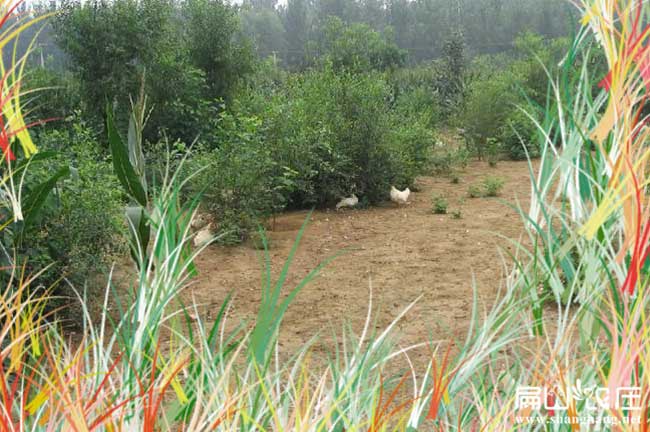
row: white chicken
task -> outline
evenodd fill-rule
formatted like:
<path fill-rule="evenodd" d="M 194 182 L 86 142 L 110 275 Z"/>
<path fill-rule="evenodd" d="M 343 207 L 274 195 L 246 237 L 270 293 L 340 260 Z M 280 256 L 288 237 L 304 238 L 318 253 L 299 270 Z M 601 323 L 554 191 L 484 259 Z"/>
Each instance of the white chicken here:
<path fill-rule="evenodd" d="M 351 195 L 353 196 L 346 198 L 342 199 L 336 206 L 336 209 L 339 210 L 346 207 L 352 208 L 358 205 L 359 201 L 358 197 L 354 194 Z"/>
<path fill-rule="evenodd" d="M 195 247 L 201 247 L 206 245 L 213 240 L 215 236 L 212 230 L 213 226 L 210 222 L 206 227 L 197 232 L 194 237 L 193 242 Z"/>
<path fill-rule="evenodd" d="M 411 192 L 409 188 L 407 188 L 403 191 L 400 191 L 393 186 L 392 185 L 390 194 L 391 200 L 391 201 L 398 204 L 398 205 L 407 204 L 410 196 Z"/>

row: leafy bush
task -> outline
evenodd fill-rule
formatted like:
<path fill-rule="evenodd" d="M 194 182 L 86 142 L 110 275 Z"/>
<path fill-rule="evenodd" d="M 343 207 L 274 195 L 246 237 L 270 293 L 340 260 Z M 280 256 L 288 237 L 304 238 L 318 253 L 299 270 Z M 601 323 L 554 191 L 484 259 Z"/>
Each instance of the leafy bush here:
<path fill-rule="evenodd" d="M 426 119 L 428 127 L 434 127 L 439 123 L 442 118 L 441 105 L 438 82 L 439 78 L 439 74 L 438 70 L 430 66 L 420 66 L 416 67 L 402 68 L 391 72 L 387 77 L 393 92 L 394 104 L 395 110 L 400 112 L 405 116 L 413 118 L 420 117 Z"/>
<path fill-rule="evenodd" d="M 484 194 L 483 190 L 480 186 L 476 185 L 470 185 L 468 189 L 468 196 L 471 198 L 479 198 L 484 196 Z"/>
<path fill-rule="evenodd" d="M 538 132 L 537 128 L 531 119 L 524 113 L 519 110 L 514 110 L 507 119 L 500 133 L 500 138 L 503 150 L 511 160 L 525 160 L 527 156 L 533 158 L 539 156 L 538 143 L 537 136 Z"/>
<path fill-rule="evenodd" d="M 66 2 L 53 21 L 57 42 L 70 59 L 72 71 L 80 82 L 86 115 L 101 124 L 104 117 L 106 103 L 118 103 L 118 112 L 127 113 L 129 106 L 129 96 L 137 96 L 142 78 L 146 75 L 146 92 L 154 109 L 145 136 L 151 141 L 157 141 L 161 132 L 167 132 L 171 138 L 191 142 L 204 131 L 201 127 L 213 114 L 209 109 L 216 99 L 230 97 L 241 80 L 250 70 L 252 60 L 245 44 L 235 40 L 238 24 L 234 8 L 222 2 L 194 0 L 180 4 L 169 0 L 119 0 L 112 2 Z M 123 116 L 117 120 L 120 129 L 124 128 L 128 120 Z"/>
<path fill-rule="evenodd" d="M 448 206 L 448 202 L 443 195 L 435 194 L 432 197 L 432 212 L 435 214 L 446 214 L 447 212 Z"/>
<path fill-rule="evenodd" d="M 467 149 L 462 148 L 460 149 L 446 149 L 434 151 L 430 158 L 430 164 L 433 174 L 440 175 L 454 175 L 454 170 L 459 167 L 463 168 L 467 166 L 469 155 Z"/>
<path fill-rule="evenodd" d="M 271 148 L 263 145 L 262 136 L 260 132 L 261 121 L 254 117 L 235 117 L 231 114 L 223 113 L 220 119 L 217 135 L 221 144 L 218 148 L 208 149 L 199 149 L 188 166 L 189 173 L 197 173 L 191 183 L 192 193 L 202 193 L 206 207 L 214 217 L 220 237 L 219 241 L 226 244 L 239 243 L 247 237 L 250 230 L 254 230 L 261 224 L 275 211 L 284 208 L 284 195 L 278 192 L 282 189 L 274 172 L 275 165 Z"/>
<path fill-rule="evenodd" d="M 383 73 L 358 74 L 336 73 L 328 66 L 324 70 L 286 77 L 262 87 L 251 87 L 241 94 L 221 116 L 214 133 L 215 140 L 204 147 L 194 159 L 194 167 L 209 167 L 193 181 L 195 192 L 205 189 L 205 201 L 220 226 L 220 232 L 229 231 L 228 242 L 238 242 L 273 213 L 288 208 L 308 208 L 316 206 L 332 206 L 342 198 L 355 193 L 367 205 L 388 199 L 391 185 L 403 188 L 413 185 L 414 180 L 430 166 L 430 154 L 435 135 L 423 117 L 411 117 L 403 111 L 392 109 L 389 103 L 390 90 Z M 236 191 L 223 197 L 223 190 Z"/>
<path fill-rule="evenodd" d="M 441 117 L 439 105 L 439 101 L 434 91 L 424 86 L 418 86 L 413 88 L 402 89 L 396 97 L 395 108 L 402 116 L 410 118 L 421 118 L 428 127 L 435 127 L 439 122 Z"/>
<path fill-rule="evenodd" d="M 461 120 L 465 129 L 465 136 L 468 147 L 472 153 L 480 159 L 487 156 L 489 143 L 489 139 L 498 137 L 503 125 L 513 109 L 513 96 L 512 79 L 507 72 L 495 69 L 496 60 L 490 59 L 479 59 L 474 67 L 480 71 L 478 77 L 470 83 L 469 92 L 465 102 L 465 108 L 461 116 Z"/>
<path fill-rule="evenodd" d="M 59 71 L 49 67 L 41 67 L 31 69 L 24 79 L 23 85 L 26 91 L 31 94 L 27 101 L 27 107 L 29 111 L 28 118 L 31 121 L 39 121 L 53 119 L 61 120 L 73 115 L 73 113 L 81 108 L 81 96 L 79 83 L 70 72 L 63 71 Z"/>
<path fill-rule="evenodd" d="M 458 220 L 462 219 L 462 210 L 458 209 L 453 211 L 452 211 L 451 215 L 452 219 Z"/>
<path fill-rule="evenodd" d="M 482 185 L 483 187 L 484 193 L 486 197 L 494 197 L 499 196 L 503 187 L 505 183 L 505 179 L 498 177 L 490 176 L 485 179 Z"/>
<path fill-rule="evenodd" d="M 53 167 L 70 166 L 71 175 L 59 183 L 55 193 L 47 202 L 42 219 L 32 230 L 24 243 L 22 253 L 29 258 L 29 264 L 36 268 L 54 265 L 48 272 L 50 283 L 58 279 L 62 274 L 75 283 L 82 283 L 95 273 L 106 269 L 107 258 L 123 249 L 122 235 L 125 231 L 122 197 L 119 184 L 113 173 L 111 164 L 106 155 L 102 154 L 99 146 L 89 129 L 76 121 L 69 128 L 42 132 L 37 139 L 43 151 L 55 151 L 56 157 L 48 162 L 48 166 L 35 168 L 30 174 L 37 181 L 50 175 Z"/>
<path fill-rule="evenodd" d="M 501 157 L 501 143 L 497 139 L 493 138 L 488 138 L 486 148 L 487 158 L 488 164 L 489 162 L 490 167 L 496 167 L 498 162 Z"/>
<path fill-rule="evenodd" d="M 401 66 L 406 62 L 406 51 L 400 49 L 391 39 L 390 35 L 382 34 L 372 29 L 369 25 L 362 23 L 355 23 L 348 26 L 339 18 L 335 16 L 328 16 L 324 28 L 323 37 L 318 45 L 312 62 L 317 63 L 323 58 L 330 62 L 336 71 L 344 71 L 360 73 L 376 70 L 381 71 Z"/>
<path fill-rule="evenodd" d="M 566 41 L 562 39 L 550 42 L 545 41 L 541 36 L 529 33 L 525 33 L 516 40 L 514 53 L 510 56 L 501 55 L 477 58 L 472 67 L 474 78 L 469 87 L 464 110 L 460 117 L 465 128 L 468 147 L 480 158 L 487 156 L 493 162 L 493 152 L 491 147 L 495 140 L 499 142 L 500 151 L 513 160 L 521 160 L 526 158 L 526 151 L 531 158 L 539 155 L 536 146 L 537 131 L 533 122 L 521 111 L 522 107 L 534 115 L 547 104 L 548 84 L 547 70 L 554 71 L 565 52 Z"/>

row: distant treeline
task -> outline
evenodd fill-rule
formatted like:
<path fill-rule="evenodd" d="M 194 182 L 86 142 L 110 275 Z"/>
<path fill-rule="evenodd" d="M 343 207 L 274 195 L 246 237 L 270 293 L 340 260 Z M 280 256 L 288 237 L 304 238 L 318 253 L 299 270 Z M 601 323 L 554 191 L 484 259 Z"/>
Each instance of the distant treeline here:
<path fill-rule="evenodd" d="M 408 53 L 408 59 L 411 64 L 440 57 L 443 53 L 445 44 L 454 34 L 461 33 L 470 54 L 490 54 L 511 49 L 516 36 L 526 31 L 537 33 L 550 39 L 570 34 L 574 26 L 571 18 L 572 8 L 566 0 L 288 0 L 287 4 L 278 4 L 276 0 L 246 0 L 240 12 L 244 32 L 253 40 L 258 53 L 262 57 L 276 55 L 286 66 L 297 67 L 310 63 L 319 53 L 319 47 L 325 35 L 329 16 L 337 17 L 346 24 L 363 23 L 373 29 L 384 33 L 395 42 L 397 46 Z"/>
<path fill-rule="evenodd" d="M 285 3 L 274 0 L 245 0 L 240 6 L 219 0 L 205 0 L 201 2 L 220 4 L 223 11 L 229 9 L 239 17 L 241 35 L 246 36 L 260 58 L 275 58 L 280 65 L 294 69 L 302 69 L 315 63 L 328 48 L 324 47 L 333 16 L 346 25 L 361 24 L 381 33 L 403 51 L 409 64 L 415 64 L 440 57 L 444 52 L 445 43 L 456 35 L 461 34 L 469 55 L 491 54 L 510 50 L 516 37 L 526 31 L 534 32 L 550 39 L 570 35 L 573 30 L 572 7 L 566 0 L 289 0 Z M 37 60 L 50 60 L 50 66 L 59 66 L 65 62 L 65 54 L 58 48 L 50 27 L 46 26 L 39 38 L 41 48 Z M 70 7 L 76 2 L 49 2 L 44 5 L 30 4 L 39 12 L 49 9 Z M 86 3 L 106 4 L 105 0 L 93 0 Z M 22 40 L 30 40 L 30 34 L 25 34 Z M 175 0 L 169 0 L 163 3 L 175 3 Z M 149 7 L 158 7 L 156 1 Z"/>

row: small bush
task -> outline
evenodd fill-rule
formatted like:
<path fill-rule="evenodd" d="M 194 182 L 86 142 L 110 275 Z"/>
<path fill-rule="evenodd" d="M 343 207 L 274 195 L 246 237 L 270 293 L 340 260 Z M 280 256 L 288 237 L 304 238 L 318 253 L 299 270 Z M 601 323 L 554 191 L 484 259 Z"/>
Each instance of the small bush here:
<path fill-rule="evenodd" d="M 487 156 L 487 160 L 490 167 L 496 167 L 499 160 L 501 156 L 501 146 L 499 142 L 494 138 L 488 138 L 486 148 Z"/>
<path fill-rule="evenodd" d="M 448 202 L 442 195 L 434 194 L 432 198 L 432 210 L 434 214 L 447 214 L 448 204 Z"/>
<path fill-rule="evenodd" d="M 251 117 L 242 117 L 236 118 L 228 114 L 222 114 L 219 134 L 222 146 L 215 149 L 199 149 L 187 167 L 190 173 L 198 173 L 190 183 L 191 194 L 202 192 L 206 209 L 211 213 L 217 225 L 217 232 L 221 236 L 219 240 L 222 244 L 236 244 L 248 237 L 249 231 L 254 230 L 277 210 L 284 207 L 283 195 L 278 192 L 279 185 L 274 170 L 275 165 L 273 159 L 271 149 L 262 144 L 262 137 L 259 131 L 260 123 L 258 119 Z"/>
<path fill-rule="evenodd" d="M 508 118 L 505 123 L 500 132 L 500 138 L 504 152 L 512 160 L 525 160 L 527 157 L 534 158 L 539 156 L 539 151 L 537 145 L 537 136 L 538 132 L 536 127 L 532 120 L 524 113 L 519 110 L 515 110 Z"/>
<path fill-rule="evenodd" d="M 433 152 L 433 155 L 430 159 L 431 170 L 434 175 L 452 175 L 457 168 L 463 168 L 467 166 L 469 154 L 466 148 L 454 150 L 454 149 L 438 151 Z"/>
<path fill-rule="evenodd" d="M 483 187 L 484 191 L 486 197 L 495 197 L 499 196 L 503 187 L 505 183 L 504 179 L 497 177 L 491 177 L 486 178 L 483 183 Z"/>
<path fill-rule="evenodd" d="M 462 211 L 459 209 L 452 211 L 451 215 L 452 219 L 458 220 L 462 219 Z"/>
<path fill-rule="evenodd" d="M 484 196 L 484 194 L 483 190 L 480 186 L 476 185 L 470 185 L 468 189 L 468 196 L 471 198 L 479 198 Z"/>
<path fill-rule="evenodd" d="M 499 61 L 495 59 L 479 58 L 475 63 L 474 67 L 477 71 L 477 77 L 471 84 L 469 93 L 461 119 L 466 131 L 465 136 L 468 149 L 480 159 L 487 158 L 489 150 L 489 139 L 497 137 L 503 124 L 513 110 L 514 96 L 513 83 L 514 77 L 507 71 L 499 71 L 494 63 Z"/>

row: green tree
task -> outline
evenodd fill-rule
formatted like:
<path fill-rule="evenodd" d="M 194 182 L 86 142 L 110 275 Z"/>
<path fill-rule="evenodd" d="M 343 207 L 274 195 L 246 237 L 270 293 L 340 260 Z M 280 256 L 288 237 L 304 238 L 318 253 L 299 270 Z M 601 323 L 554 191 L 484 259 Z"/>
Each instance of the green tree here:
<path fill-rule="evenodd" d="M 287 64 L 291 67 L 300 69 L 305 66 L 305 52 L 310 30 L 310 26 L 307 0 L 289 0 L 286 7 L 283 11 L 284 25 L 286 31 L 287 51 Z"/>
<path fill-rule="evenodd" d="M 331 62 L 336 70 L 345 70 L 353 72 L 366 72 L 372 70 L 385 70 L 403 65 L 406 60 L 406 52 L 398 48 L 392 40 L 391 31 L 382 34 L 374 30 L 367 25 L 358 23 L 347 26 L 339 19 L 335 17 L 330 17 L 325 28 L 323 41 L 319 49 L 321 56 Z"/>
<path fill-rule="evenodd" d="M 212 106 L 217 98 L 229 99 L 240 80 L 252 68 L 252 57 L 247 43 L 239 32 L 239 23 L 235 8 L 217 0 L 190 0 L 182 4 L 171 0 L 95 0 L 88 2 L 67 4 L 57 16 L 54 24 L 58 43 L 71 59 L 71 68 L 80 81 L 84 104 L 84 111 L 100 121 L 104 119 L 106 102 L 115 103 L 121 107 L 117 112 L 128 112 L 131 97 L 138 93 L 141 81 L 146 75 L 146 88 L 153 110 L 145 135 L 148 140 L 157 140 L 163 131 L 171 138 L 190 142 L 209 130 L 209 119 L 213 118 Z M 126 118 L 117 118 L 119 124 L 125 125 Z"/>
<path fill-rule="evenodd" d="M 248 7 L 241 13 L 243 31 L 253 42 L 259 57 L 263 58 L 272 57 L 275 59 L 285 59 L 287 54 L 287 40 L 285 32 L 285 28 L 277 11 L 271 8 L 260 8 Z"/>
<path fill-rule="evenodd" d="M 123 105 L 127 105 L 129 96 L 137 92 L 141 75 L 145 69 L 154 73 L 161 63 L 179 54 L 175 50 L 172 20 L 174 13 L 173 5 L 170 0 L 118 0 L 111 2 L 96 0 L 82 4 L 76 3 L 67 4 L 56 17 L 54 24 L 58 43 L 71 58 L 71 67 L 80 80 L 87 109 L 101 119 L 107 102 L 116 100 Z"/>
<path fill-rule="evenodd" d="M 239 37 L 240 27 L 236 9 L 220 0 L 188 0 L 184 5 L 184 26 L 190 57 L 193 65 L 201 69 L 205 74 L 210 91 L 210 97 L 229 99 L 241 78 L 253 70 L 253 60 L 251 46 L 245 38 Z"/>

